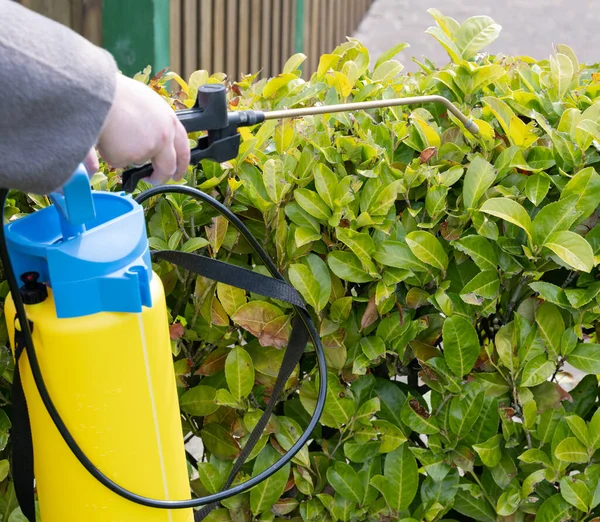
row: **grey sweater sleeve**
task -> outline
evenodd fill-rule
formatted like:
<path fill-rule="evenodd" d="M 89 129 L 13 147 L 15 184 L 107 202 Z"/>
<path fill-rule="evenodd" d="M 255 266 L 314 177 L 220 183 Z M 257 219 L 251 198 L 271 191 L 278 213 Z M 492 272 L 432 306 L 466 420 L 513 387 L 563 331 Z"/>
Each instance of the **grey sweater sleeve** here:
<path fill-rule="evenodd" d="M 0 0 L 0 74 L 4 80 L 0 98 L 0 187 L 44 195 L 63 185 L 96 142 L 113 100 L 117 69 L 114 59 L 108 52 L 94 45 L 68 28 L 29 10 L 10 0 Z"/>

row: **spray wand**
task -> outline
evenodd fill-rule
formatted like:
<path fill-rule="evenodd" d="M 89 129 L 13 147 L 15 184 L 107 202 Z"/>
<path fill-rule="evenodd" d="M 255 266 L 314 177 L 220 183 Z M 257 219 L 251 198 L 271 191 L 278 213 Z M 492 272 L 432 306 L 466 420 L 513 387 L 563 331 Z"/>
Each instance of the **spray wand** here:
<path fill-rule="evenodd" d="M 227 111 L 226 88 L 220 84 L 206 84 L 199 88 L 195 108 L 177 111 L 178 118 L 189 133 L 207 130 L 207 135 L 199 139 L 198 144 L 191 152 L 190 164 L 197 165 L 203 158 L 223 162 L 236 158 L 239 152 L 240 140 L 239 127 L 253 126 L 268 120 L 300 117 L 381 108 L 387 108 L 404 105 L 420 105 L 428 103 L 440 103 L 463 124 L 466 130 L 475 135 L 479 133 L 477 125 L 467 117 L 453 104 L 447 99 L 438 95 L 411 97 L 363 102 L 320 106 L 306 108 L 271 111 L 244 110 L 238 111 Z M 122 176 L 123 188 L 126 192 L 132 192 L 140 180 L 150 176 L 153 170 L 150 163 L 125 171 Z"/>

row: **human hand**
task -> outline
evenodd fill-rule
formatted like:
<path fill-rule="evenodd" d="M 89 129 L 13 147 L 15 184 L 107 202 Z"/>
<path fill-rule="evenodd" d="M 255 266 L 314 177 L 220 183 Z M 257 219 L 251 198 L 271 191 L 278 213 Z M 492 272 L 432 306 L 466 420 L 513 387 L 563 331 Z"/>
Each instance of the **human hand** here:
<path fill-rule="evenodd" d="M 98 144 L 99 153 L 108 164 L 116 168 L 122 168 L 134 164 L 142 164 L 151 160 L 154 170 L 152 176 L 147 180 L 151 183 L 158 184 L 167 182 L 172 178 L 177 182 L 185 175 L 190 159 L 190 150 L 187 132 L 165 100 L 150 88 L 138 81 L 117 74 L 115 98 L 99 137 Z"/>

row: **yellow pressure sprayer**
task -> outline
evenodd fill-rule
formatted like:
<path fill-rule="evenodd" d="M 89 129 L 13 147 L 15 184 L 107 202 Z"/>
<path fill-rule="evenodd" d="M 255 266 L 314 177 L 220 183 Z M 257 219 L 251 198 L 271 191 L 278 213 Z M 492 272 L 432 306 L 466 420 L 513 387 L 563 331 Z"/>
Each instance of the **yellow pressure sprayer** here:
<path fill-rule="evenodd" d="M 323 411 L 326 393 L 326 367 L 322 345 L 300 294 L 288 284 L 242 221 L 222 204 L 191 186 L 169 185 L 151 188 L 134 199 L 130 196 L 139 181 L 152 173 L 152 166 L 146 165 L 123 172 L 123 193 L 92 191 L 85 170 L 81 166 L 64 188 L 64 194 L 51 194 L 53 205 L 0 227 L 0 253 L 10 291 L 5 304 L 5 317 L 16 362 L 13 383 L 12 433 L 14 486 L 23 512 L 30 522 L 35 522 L 34 477 L 43 522 L 199 522 L 221 501 L 250 489 L 286 465 L 308 440 Z M 191 498 L 170 344 L 165 297 L 161 279 L 152 271 L 152 258 L 165 260 L 207 278 L 291 303 L 296 313 L 282 365 L 266 409 L 238 457 L 222 491 L 202 498 Z M 273 278 L 204 256 L 177 251 L 150 251 L 142 203 L 154 195 L 176 192 L 201 200 L 226 217 L 248 241 Z M 442 103 L 475 135 L 478 127 L 442 96 L 427 96 L 279 111 L 229 111 L 223 85 L 203 85 L 199 90 L 196 107 L 176 113 L 188 132 L 208 131 L 191 153 L 191 164 L 198 164 L 202 158 L 223 162 L 237 157 L 240 143 L 239 127 L 256 125 L 265 120 L 409 104 Z M 236 476 L 260 438 L 284 386 L 299 361 L 309 340 L 315 348 L 319 367 L 319 394 L 314 414 L 305 432 L 282 458 L 260 474 L 232 487 Z M 1 190 L 0 203 L 3 209 L 8 190 Z"/>

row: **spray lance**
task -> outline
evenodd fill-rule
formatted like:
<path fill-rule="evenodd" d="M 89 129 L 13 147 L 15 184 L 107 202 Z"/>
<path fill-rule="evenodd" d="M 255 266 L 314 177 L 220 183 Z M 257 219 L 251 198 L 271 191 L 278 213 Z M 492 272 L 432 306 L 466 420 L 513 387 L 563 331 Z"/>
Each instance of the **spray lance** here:
<path fill-rule="evenodd" d="M 92 191 L 84 167 L 80 166 L 60 194 L 51 194 L 52 205 L 0 227 L 0 253 L 10 291 L 5 304 L 5 316 L 14 357 L 12 434 L 14 487 L 23 512 L 30 522 L 35 522 L 34 477 L 43 522 L 189 522 L 203 520 L 220 501 L 249 490 L 284 467 L 308 441 L 324 409 L 327 385 L 326 361 L 320 339 L 301 296 L 285 279 L 243 222 L 224 205 L 193 187 L 173 184 L 154 187 L 131 198 L 138 182 L 152 174 L 151 164 L 123 171 L 121 193 Z M 152 267 L 152 260 L 164 260 L 209 279 L 290 303 L 295 312 L 287 348 L 267 406 L 235 462 L 222 490 L 200 498 L 191 498 L 168 330 L 167 310 L 163 285 Z M 247 241 L 273 277 L 200 255 L 170 250 L 150 251 L 142 203 L 155 195 L 180 193 L 209 205 L 228 220 Z M 200 86 L 195 107 L 176 113 L 188 132 L 207 131 L 190 153 L 193 166 L 205 159 L 222 162 L 236 158 L 240 144 L 239 127 L 256 125 L 266 120 L 426 103 L 441 103 L 474 135 L 479 128 L 443 96 L 424 96 L 276 111 L 228 110 L 225 86 L 214 84 Z M 260 473 L 240 483 L 232 484 L 262 435 L 276 403 L 309 341 L 314 347 L 318 365 L 319 390 L 315 410 L 306 430 L 279 460 Z M 8 191 L 0 190 L 0 203 L 4 209 Z"/>

